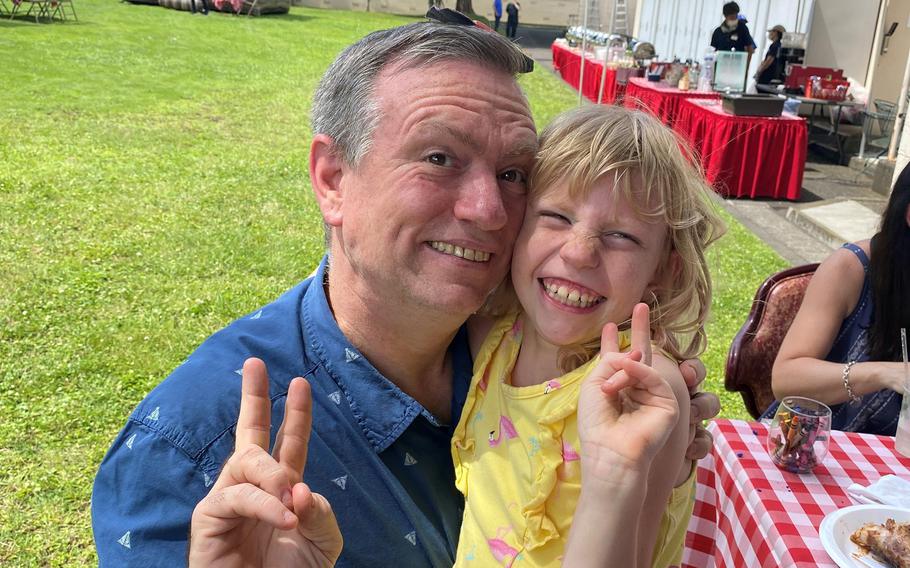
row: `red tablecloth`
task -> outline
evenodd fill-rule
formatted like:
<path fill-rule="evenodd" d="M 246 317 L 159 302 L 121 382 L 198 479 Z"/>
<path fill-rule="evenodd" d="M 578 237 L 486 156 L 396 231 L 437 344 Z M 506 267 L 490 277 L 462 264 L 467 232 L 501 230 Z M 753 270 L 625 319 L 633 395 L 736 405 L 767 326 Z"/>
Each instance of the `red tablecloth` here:
<path fill-rule="evenodd" d="M 611 104 L 616 100 L 617 94 L 616 71 L 612 68 L 604 68 L 603 64 L 588 57 L 585 62 L 584 73 L 583 95 L 593 102 L 597 102 L 600 88 L 601 77 L 606 71 L 603 94 L 601 101 L 604 104 Z M 570 47 L 562 42 L 557 41 L 552 44 L 552 50 L 553 66 L 566 82 L 575 89 L 578 90 L 581 72 L 581 54 L 580 50 Z"/>
<path fill-rule="evenodd" d="M 720 99 L 719 95 L 713 92 L 691 91 L 684 91 L 661 82 L 651 82 L 641 77 L 629 77 L 624 98 L 624 105 L 628 108 L 635 108 L 649 111 L 659 118 L 666 124 L 673 125 L 676 113 L 681 101 L 686 98 Z"/>
<path fill-rule="evenodd" d="M 835 568 L 836 564 L 824 550 L 819 537 L 818 528 L 824 516 L 833 511 L 853 504 L 846 493 L 847 486 L 855 482 L 867 485 L 890 473 L 910 480 L 910 460 L 894 452 L 894 438 L 832 431 L 829 453 L 812 473 L 799 475 L 780 470 L 773 465 L 765 449 L 767 427 L 759 423 L 725 420 L 717 420 L 708 426 L 714 437 L 713 452 L 698 464 L 695 509 L 689 526 L 682 566 L 695 568 L 718 567 L 825 567 Z"/>
<path fill-rule="evenodd" d="M 674 124 L 675 130 L 685 137 L 699 154 L 708 180 L 718 192 L 727 197 L 765 197 L 796 200 L 800 196 L 807 151 L 807 128 L 805 119 L 785 114 L 779 117 L 748 117 L 732 115 L 723 110 L 720 100 L 685 99 L 679 104 Z"/>

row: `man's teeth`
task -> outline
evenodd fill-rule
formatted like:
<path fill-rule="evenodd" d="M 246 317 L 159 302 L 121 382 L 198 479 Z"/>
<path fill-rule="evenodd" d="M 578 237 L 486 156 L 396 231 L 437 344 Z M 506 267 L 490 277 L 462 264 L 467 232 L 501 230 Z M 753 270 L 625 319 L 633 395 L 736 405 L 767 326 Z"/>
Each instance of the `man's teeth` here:
<path fill-rule="evenodd" d="M 565 286 L 560 286 L 550 283 L 544 284 L 547 295 L 563 304 L 575 307 L 586 308 L 601 302 L 604 298 L 601 296 L 591 296 L 584 293 L 580 293 L 576 290 L 570 290 Z"/>
<path fill-rule="evenodd" d="M 490 257 L 490 253 L 461 247 L 440 241 L 432 241 L 429 243 L 432 248 L 445 254 L 453 255 L 468 260 L 476 262 L 487 262 Z"/>

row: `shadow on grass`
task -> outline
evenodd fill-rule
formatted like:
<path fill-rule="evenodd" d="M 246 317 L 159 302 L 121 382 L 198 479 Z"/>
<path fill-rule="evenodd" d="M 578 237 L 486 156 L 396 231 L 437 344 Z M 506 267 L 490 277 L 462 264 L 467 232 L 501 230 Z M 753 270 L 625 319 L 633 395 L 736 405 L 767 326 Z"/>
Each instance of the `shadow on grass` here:
<path fill-rule="evenodd" d="M 51 21 L 41 17 L 37 22 L 33 16 L 26 17 L 17 15 L 15 18 L 11 19 L 5 16 L 0 16 L 0 27 L 11 27 L 31 25 L 33 26 L 46 25 L 65 23 L 70 23 L 68 22 L 60 22 L 59 20 Z"/>
<path fill-rule="evenodd" d="M 0 14 L 0 28 L 5 27 L 13 27 L 27 25 L 37 26 L 40 25 L 58 25 L 62 24 L 73 25 L 79 25 L 86 22 L 74 20 L 70 17 L 65 20 L 56 17 L 52 19 L 45 17 L 41 17 L 36 20 L 34 14 L 27 15 L 24 13 L 18 13 L 12 18 L 7 14 Z"/>
<path fill-rule="evenodd" d="M 297 23 L 304 22 L 315 18 L 312 16 L 308 16 L 297 14 L 290 13 L 286 14 L 267 14 L 262 17 L 269 17 L 274 16 L 273 19 L 278 20 L 292 22 Z"/>

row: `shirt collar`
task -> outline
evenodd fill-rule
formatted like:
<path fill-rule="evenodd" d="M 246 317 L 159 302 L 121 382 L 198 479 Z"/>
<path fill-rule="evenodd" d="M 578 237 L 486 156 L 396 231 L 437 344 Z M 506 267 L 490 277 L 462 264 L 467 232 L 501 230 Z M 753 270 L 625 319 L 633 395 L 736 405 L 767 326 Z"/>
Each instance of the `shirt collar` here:
<path fill-rule="evenodd" d="M 309 358 L 323 367 L 344 395 L 354 416 L 367 439 L 377 453 L 384 451 L 408 428 L 417 416 L 422 415 L 434 425 L 440 426 L 438 420 L 419 403 L 382 375 L 350 342 L 340 329 L 329 306 L 324 287 L 328 261 L 327 255 L 322 261 L 302 301 L 301 317 L 306 351 Z M 456 377 L 467 371 L 469 381 L 470 359 L 466 366 L 462 360 L 465 354 L 456 348 L 456 361 L 454 365 Z M 458 340 L 464 341 L 464 334 L 460 332 Z M 456 405 L 459 389 L 452 389 L 456 396 Z"/>

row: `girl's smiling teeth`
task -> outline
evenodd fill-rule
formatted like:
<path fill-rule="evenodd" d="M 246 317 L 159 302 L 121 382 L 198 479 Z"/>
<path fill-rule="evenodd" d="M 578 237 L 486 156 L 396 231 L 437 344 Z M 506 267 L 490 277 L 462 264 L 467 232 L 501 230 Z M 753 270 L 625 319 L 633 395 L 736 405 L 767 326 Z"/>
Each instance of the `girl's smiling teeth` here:
<path fill-rule="evenodd" d="M 602 302 L 605 298 L 593 291 L 575 284 L 548 278 L 539 280 L 546 293 L 549 297 L 562 304 L 569 306 L 580 308 L 586 308 L 591 307 Z"/>
<path fill-rule="evenodd" d="M 487 262 L 492 253 L 467 248 L 453 245 L 442 241 L 429 241 L 429 245 L 434 249 L 445 254 L 451 255 L 471 261 L 478 262 Z"/>

